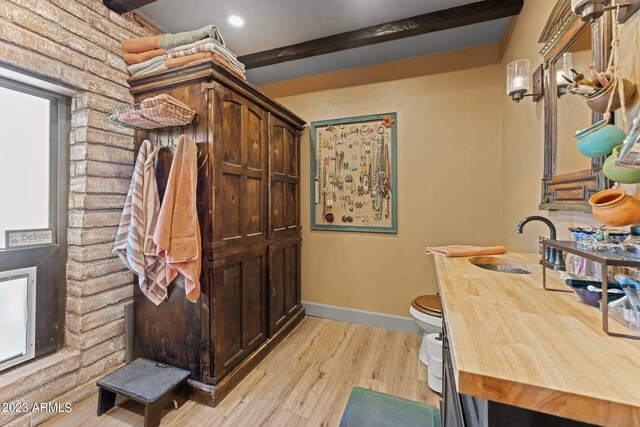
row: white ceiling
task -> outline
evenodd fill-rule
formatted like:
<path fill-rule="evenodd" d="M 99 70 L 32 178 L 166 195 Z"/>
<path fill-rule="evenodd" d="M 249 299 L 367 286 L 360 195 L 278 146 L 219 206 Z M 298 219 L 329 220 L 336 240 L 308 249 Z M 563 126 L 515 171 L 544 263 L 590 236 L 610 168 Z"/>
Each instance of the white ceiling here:
<path fill-rule="evenodd" d="M 478 0 L 216 0 L 159 0 L 137 10 L 171 33 L 199 28 L 212 23 L 217 25 L 225 40 L 227 47 L 239 56 L 292 44 L 326 36 L 470 3 Z M 392 60 L 498 41 L 502 37 L 508 18 L 394 41 L 255 69 L 248 71 L 248 78 L 254 85 Z M 236 14 L 245 19 L 245 26 L 241 28 L 230 27 L 226 19 L 229 14 Z"/>

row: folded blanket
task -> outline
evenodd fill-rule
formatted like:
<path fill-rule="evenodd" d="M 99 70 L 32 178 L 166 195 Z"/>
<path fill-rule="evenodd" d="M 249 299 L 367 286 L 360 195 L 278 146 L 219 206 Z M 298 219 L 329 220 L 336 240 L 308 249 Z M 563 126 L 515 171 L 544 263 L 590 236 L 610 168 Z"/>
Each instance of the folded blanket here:
<path fill-rule="evenodd" d="M 167 292 L 165 261 L 157 255 L 158 249 L 153 240 L 153 235 L 156 225 L 160 208 L 158 191 L 154 169 L 154 161 L 158 152 L 155 146 L 149 141 L 145 140 L 142 145 L 137 158 L 134 171 L 121 217 L 113 250 L 120 258 L 125 265 L 136 274 L 139 286 L 144 295 L 157 305 L 165 299 Z"/>
<path fill-rule="evenodd" d="M 150 36 L 125 40 L 121 41 L 121 47 L 125 52 L 130 53 L 138 53 L 153 50 L 158 48 L 158 43 L 165 35 L 161 34 L 161 35 Z"/>
<path fill-rule="evenodd" d="M 213 38 L 223 45 L 225 44 L 223 39 L 216 26 L 214 25 L 209 25 L 197 30 L 196 30 L 172 34 L 167 34 L 158 41 L 158 47 L 162 49 L 170 49 L 178 46 L 185 45 L 207 38 Z"/>
<path fill-rule="evenodd" d="M 169 59 L 164 63 L 167 68 L 173 68 L 189 64 L 193 62 L 199 61 L 205 59 L 209 59 L 214 60 L 231 72 L 242 79 L 246 79 L 244 73 L 232 67 L 226 59 L 215 53 L 209 52 L 201 52 L 195 54 Z"/>
<path fill-rule="evenodd" d="M 150 69 L 154 66 L 162 64 L 166 61 L 166 55 L 160 55 L 143 62 L 131 65 L 130 64 L 127 68 L 130 74 L 135 75 L 142 71 L 146 69 Z"/>
<path fill-rule="evenodd" d="M 127 111 L 118 115 L 118 120 L 126 124 L 137 127 L 145 129 L 154 129 L 162 126 L 161 124 L 149 118 L 144 116 L 142 110 L 139 109 Z"/>
<path fill-rule="evenodd" d="M 196 207 L 197 181 L 197 144 L 183 134 L 178 139 L 177 147 L 170 170 L 166 188 L 153 239 L 158 248 L 158 256 L 166 261 L 167 283 L 171 283 L 179 273 L 184 276 L 187 299 L 195 303 L 198 299 L 200 294 L 201 248 L 201 237 Z"/>
<path fill-rule="evenodd" d="M 450 245 L 452 246 L 432 247 L 427 247 L 425 251 L 427 253 L 442 255 L 448 257 L 463 257 L 487 255 L 497 255 L 506 253 L 506 249 L 504 246 L 484 247 L 460 245 Z"/>
<path fill-rule="evenodd" d="M 167 54 L 167 60 L 171 59 L 203 52 L 212 52 L 224 57 L 227 62 L 242 72 L 244 71 L 244 64 L 240 63 L 235 57 L 229 55 L 229 52 L 226 48 L 222 47 L 215 43 L 200 43 L 190 48 L 181 50 L 173 51 Z"/>
<path fill-rule="evenodd" d="M 167 50 L 168 57 L 175 57 L 198 52 L 199 51 L 212 51 L 220 54 L 239 67 L 244 69 L 244 65 L 237 60 L 237 56 L 223 45 L 213 38 L 208 38 L 186 45 L 181 45 Z M 212 45 L 205 48 L 201 45 Z"/>
<path fill-rule="evenodd" d="M 155 49 L 139 53 L 126 53 L 124 56 L 124 60 L 129 64 L 136 64 L 144 62 L 156 57 L 166 54 L 166 51 L 162 49 Z"/>

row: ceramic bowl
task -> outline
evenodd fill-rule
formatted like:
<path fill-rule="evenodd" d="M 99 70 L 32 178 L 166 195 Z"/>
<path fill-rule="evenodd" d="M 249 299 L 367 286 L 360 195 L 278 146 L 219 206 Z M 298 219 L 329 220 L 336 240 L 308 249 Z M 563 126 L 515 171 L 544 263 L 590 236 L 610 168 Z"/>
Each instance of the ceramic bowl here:
<path fill-rule="evenodd" d="M 640 183 L 640 169 L 626 167 L 615 165 L 620 151 L 623 145 L 619 145 L 614 148 L 612 154 L 604 161 L 603 170 L 604 175 L 612 181 L 616 182 L 629 184 Z"/>
<path fill-rule="evenodd" d="M 587 239 L 592 239 L 596 232 L 596 230 L 579 227 L 570 227 L 569 230 L 571 234 L 574 241 L 578 242 Z"/>
<path fill-rule="evenodd" d="M 589 108 L 594 111 L 603 114 L 606 112 L 607 107 L 612 91 L 612 85 L 608 85 L 607 87 L 595 94 L 587 98 L 586 102 Z M 634 84 L 628 80 L 623 79 L 623 90 L 626 107 L 630 107 L 633 103 L 636 92 L 636 88 Z M 614 97 L 611 108 L 611 111 L 615 111 L 621 107 L 619 95 L 618 90 L 616 86 L 614 93 Z"/>
<path fill-rule="evenodd" d="M 589 202 L 592 207 L 592 213 L 595 218 L 603 224 L 614 227 L 618 227 L 630 225 L 640 221 L 640 201 L 629 195 L 621 188 L 611 188 L 597 193 L 590 198 Z"/>
<path fill-rule="evenodd" d="M 591 126 L 577 132 L 574 136 L 577 141 L 577 147 L 580 153 L 588 157 L 595 158 L 611 154 L 615 147 L 622 144 L 626 136 L 625 132 L 619 127 L 609 124 L 605 118 Z"/>
<path fill-rule="evenodd" d="M 608 235 L 607 242 L 610 243 L 619 244 L 625 241 L 630 234 L 630 232 L 623 230 L 610 230 L 608 231 Z"/>
<path fill-rule="evenodd" d="M 599 307 L 599 304 L 602 298 L 602 292 L 591 291 L 587 288 L 590 285 L 600 289 L 602 285 L 598 282 L 589 283 L 585 282 L 586 283 L 574 283 L 569 285 L 573 291 L 584 304 L 594 307 Z M 624 294 L 614 293 L 608 292 L 608 303 L 624 297 Z M 622 290 L 622 288 L 618 285 L 610 284 L 607 287 Z"/>

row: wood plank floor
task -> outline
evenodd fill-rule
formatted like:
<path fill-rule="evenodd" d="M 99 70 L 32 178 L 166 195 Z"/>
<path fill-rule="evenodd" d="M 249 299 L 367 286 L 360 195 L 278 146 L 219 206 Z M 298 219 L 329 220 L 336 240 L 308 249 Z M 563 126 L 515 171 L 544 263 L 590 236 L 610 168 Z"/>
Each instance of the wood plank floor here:
<path fill-rule="evenodd" d="M 312 317 L 306 317 L 296 329 L 280 343 L 215 409 L 189 401 L 178 410 L 165 410 L 161 426 L 268 426 L 287 427 L 338 426 L 352 387 L 359 386 L 425 403 L 438 407 L 440 397 L 426 386 L 427 371 L 417 358 L 421 336 Z M 101 417 L 96 417 L 97 393 L 74 406 L 71 413 L 58 416 L 47 422 L 46 426 L 143 426 L 143 406 L 131 401 L 124 401 Z"/>

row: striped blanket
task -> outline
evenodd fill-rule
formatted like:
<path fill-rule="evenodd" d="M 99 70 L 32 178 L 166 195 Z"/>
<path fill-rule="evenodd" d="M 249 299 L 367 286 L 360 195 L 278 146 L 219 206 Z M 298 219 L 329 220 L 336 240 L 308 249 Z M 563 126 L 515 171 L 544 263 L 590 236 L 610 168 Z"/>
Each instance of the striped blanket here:
<path fill-rule="evenodd" d="M 125 202 L 113 250 L 127 267 L 137 275 L 140 289 L 154 304 L 158 305 L 166 298 L 167 292 L 166 267 L 164 260 L 157 256 L 157 247 L 153 240 L 153 236 L 160 208 L 158 189 L 154 169 L 154 161 L 158 151 L 150 141 L 145 140 L 142 145 L 137 158 L 131 184 Z"/>

